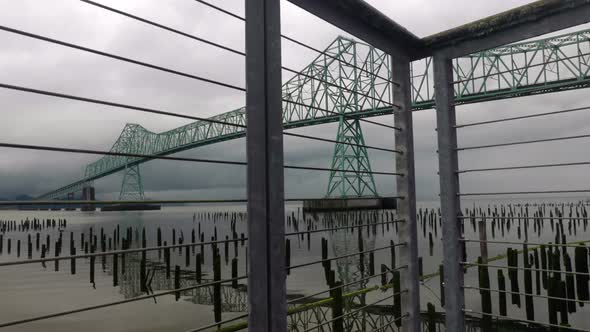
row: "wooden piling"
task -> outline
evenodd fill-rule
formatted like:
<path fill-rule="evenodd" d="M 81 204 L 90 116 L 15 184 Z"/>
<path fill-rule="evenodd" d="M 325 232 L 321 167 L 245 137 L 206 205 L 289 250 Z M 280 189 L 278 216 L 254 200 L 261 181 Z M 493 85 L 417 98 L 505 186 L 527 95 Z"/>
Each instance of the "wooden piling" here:
<path fill-rule="evenodd" d="M 290 239 L 286 239 L 285 242 L 285 255 L 286 263 L 287 275 L 290 275 L 291 251 Z"/>
<path fill-rule="evenodd" d="M 196 279 L 197 283 L 201 284 L 201 270 L 202 260 L 201 255 L 202 254 L 198 253 L 196 255 Z"/>
<path fill-rule="evenodd" d="M 190 247 L 186 246 L 188 247 L 185 247 L 185 266 L 188 267 L 189 267 L 190 263 Z"/>
<path fill-rule="evenodd" d="M 583 244 L 579 244 L 581 245 L 575 248 L 575 258 L 576 280 L 576 286 L 578 298 L 579 301 L 587 301 L 590 300 L 589 283 L 590 278 L 588 274 L 589 273 L 588 262 L 588 250 Z M 584 306 L 584 302 L 580 302 L 580 306 Z"/>
<path fill-rule="evenodd" d="M 511 292 L 512 304 L 516 305 L 520 308 L 521 303 L 520 298 L 519 292 L 518 271 L 518 255 L 517 250 L 513 250 L 512 248 L 507 248 L 508 264 L 508 275 L 510 280 L 511 286 Z"/>
<path fill-rule="evenodd" d="M 332 304 L 332 332 L 344 332 L 344 321 L 343 317 L 344 311 L 344 303 L 342 291 L 342 281 L 338 282 L 335 282 L 334 285 L 335 288 L 331 290 L 331 295 L 333 299 Z"/>
<path fill-rule="evenodd" d="M 568 299 L 567 303 L 568 313 L 572 313 L 576 312 L 576 306 L 575 299 L 576 299 L 574 275 L 572 273 L 572 268 L 571 259 L 567 253 L 564 257 L 564 265 L 566 272 L 565 276 L 566 288 L 566 298 Z"/>
<path fill-rule="evenodd" d="M 421 279 L 423 276 L 423 259 L 422 257 L 418 257 L 418 274 Z"/>
<path fill-rule="evenodd" d="M 165 248 L 164 251 L 165 260 L 166 270 L 166 279 L 170 279 L 170 248 Z M 165 245 L 166 247 L 166 244 Z"/>
<path fill-rule="evenodd" d="M 435 318 L 436 316 L 435 307 L 432 303 L 428 302 L 427 305 L 427 316 L 428 328 L 428 332 L 437 332 L 436 327 L 436 322 Z"/>
<path fill-rule="evenodd" d="M 238 279 L 237 281 L 238 275 L 238 258 L 236 257 L 235 256 L 232 260 L 231 268 L 232 288 L 237 289 L 238 287 Z"/>
<path fill-rule="evenodd" d="M 444 277 L 444 269 L 443 265 L 439 265 L 439 283 L 440 293 L 441 307 L 444 307 L 445 305 L 445 296 Z"/>
<path fill-rule="evenodd" d="M 213 264 L 214 280 L 215 284 L 213 286 L 213 293 L 214 315 L 214 319 L 216 323 L 221 321 L 222 317 L 221 316 L 221 305 L 222 301 L 221 296 L 221 283 L 219 282 L 221 279 L 221 265 L 219 253 L 215 250 L 216 251 L 213 257 Z"/>
<path fill-rule="evenodd" d="M 401 327 L 402 323 L 401 314 L 402 310 L 401 295 L 401 286 L 400 271 L 393 271 L 393 281 L 394 305 L 393 312 L 396 326 Z"/>
<path fill-rule="evenodd" d="M 146 273 L 146 258 L 145 251 L 141 251 L 140 271 L 140 291 L 143 292 L 147 292 Z"/>
<path fill-rule="evenodd" d="M 485 265 L 480 265 L 483 264 L 483 258 L 478 256 L 478 264 L 479 283 L 481 299 L 481 307 L 484 314 L 482 318 L 481 324 L 482 331 L 487 332 L 492 332 L 491 317 L 492 309 L 490 287 L 490 283 L 488 271 L 488 267 Z"/>
<path fill-rule="evenodd" d="M 74 275 L 76 274 L 76 260 L 75 258 L 71 258 L 70 265 L 71 274 Z M 76 254 L 76 248 L 74 247 L 73 246 L 70 250 L 70 254 L 71 256 L 75 256 Z"/>
<path fill-rule="evenodd" d="M 114 288 L 115 287 L 118 286 L 118 256 L 117 254 L 113 254 L 112 265 L 113 283 Z"/>
<path fill-rule="evenodd" d="M 40 258 L 43 259 L 46 257 L 46 249 L 45 245 L 42 245 L 41 251 L 41 255 Z M 46 269 L 46 265 L 45 261 L 41 261 L 43 262 L 41 263 L 44 269 L 45 267 Z"/>
<path fill-rule="evenodd" d="M 95 256 L 91 256 L 90 259 L 90 282 L 93 286 L 95 289 Z"/>
<path fill-rule="evenodd" d="M 174 276 L 174 289 L 176 290 L 180 289 L 180 267 L 179 265 L 175 265 Z M 176 291 L 175 294 L 175 299 L 177 302 L 180 298 L 180 291 Z"/>
<path fill-rule="evenodd" d="M 125 275 L 126 265 L 126 255 L 125 253 L 121 253 L 121 275 L 123 276 Z"/>
<path fill-rule="evenodd" d="M 506 283 L 504 275 L 502 270 L 498 268 L 497 273 L 498 280 L 499 298 L 499 311 L 501 316 L 506 316 L 507 314 L 506 292 Z"/>
<path fill-rule="evenodd" d="M 390 240 L 390 252 L 391 268 L 392 270 L 396 268 L 396 260 L 395 245 L 393 240 Z"/>

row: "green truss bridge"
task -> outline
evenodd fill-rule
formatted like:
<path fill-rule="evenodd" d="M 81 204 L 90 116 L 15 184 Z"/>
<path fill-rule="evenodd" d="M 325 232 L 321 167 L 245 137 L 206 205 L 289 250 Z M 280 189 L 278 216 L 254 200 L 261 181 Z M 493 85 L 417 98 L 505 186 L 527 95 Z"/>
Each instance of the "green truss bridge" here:
<path fill-rule="evenodd" d="M 394 94 L 396 86 L 395 77 L 391 77 L 391 62 L 388 55 L 368 45 L 339 36 L 311 63 L 282 86 L 284 130 L 335 122 L 339 124 L 327 192 L 328 197 L 378 196 L 371 173 L 365 173 L 371 170 L 368 154 L 364 142 L 359 118 L 373 117 L 391 114 L 397 110 Z M 500 47 L 454 59 L 454 81 L 456 103 L 470 103 L 584 88 L 590 85 L 590 29 L 577 32 Z M 244 108 L 210 117 L 216 122 L 198 121 L 161 133 L 154 133 L 137 124 L 127 124 L 110 150 L 117 153 L 163 156 L 198 147 L 245 136 L 246 117 Z M 39 196 L 39 199 L 73 198 L 73 193 L 92 187 L 93 181 L 120 171 L 124 171 L 120 200 L 144 200 L 144 194 L 139 165 L 151 158 L 124 157 L 107 155 L 86 166 L 83 176 L 80 180 Z M 412 63 L 412 97 L 414 110 L 431 109 L 434 105 L 432 58 L 427 58 Z"/>

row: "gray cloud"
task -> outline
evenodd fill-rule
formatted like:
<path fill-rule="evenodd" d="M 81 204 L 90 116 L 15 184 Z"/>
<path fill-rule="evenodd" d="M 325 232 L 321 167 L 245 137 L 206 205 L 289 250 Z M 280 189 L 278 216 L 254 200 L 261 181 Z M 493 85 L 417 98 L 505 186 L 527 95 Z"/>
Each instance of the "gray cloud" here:
<path fill-rule="evenodd" d="M 0 54 L 0 70 L 3 82 L 144 106 L 203 117 L 235 109 L 245 104 L 244 93 L 29 39 L 0 31 L 3 50 Z M 47 2 L 26 0 L 0 4 L 0 24 L 57 38 L 244 87 L 244 60 L 239 56 L 104 11 L 77 1 L 67 0 Z M 126 123 L 138 123 L 157 133 L 191 122 L 186 120 L 5 90 L 0 90 L 0 107 L 6 115 L 0 125 L 1 141 L 109 150 Z M 153 161 L 141 167 L 147 195 L 154 198 L 236 198 L 245 196 L 245 168 L 169 161 Z M 94 156 L 3 149 L 0 164 L 0 197 L 23 193 L 39 194 L 80 178 L 85 165 L 98 158 Z M 104 3 L 243 51 L 244 47 L 243 23 L 218 13 L 193 1 L 124 1 L 109 0 Z M 370 3 L 419 36 L 424 36 L 531 1 L 409 1 L 371 0 Z M 587 111 L 574 114 L 460 130 L 460 145 L 474 145 L 536 138 L 589 133 L 590 124 Z M 463 175 L 461 183 L 464 191 L 503 191 L 584 186 L 585 167 L 566 168 Z M 460 168 L 468 168 L 583 160 L 587 139 L 558 143 L 476 151 L 461 153 Z M 458 107 L 458 119 L 460 123 L 550 111 L 585 105 L 584 90 Z M 417 190 L 420 199 L 433 200 L 438 194 L 435 118 L 433 110 L 414 113 Z M 283 33 L 322 49 L 343 32 L 283 0 L 282 5 Z M 333 149 L 332 144 L 285 137 L 285 163 L 329 168 Z M 288 169 L 285 173 L 287 197 L 324 196 L 329 173 Z M 245 140 L 241 139 L 184 152 L 178 155 L 212 159 L 245 160 Z M 317 55 L 283 39 L 283 64 L 291 68 L 302 68 Z M 388 129 L 364 123 L 366 144 L 390 148 L 394 146 L 393 133 Z M 122 174 L 117 174 L 95 182 L 101 197 L 112 198 L 117 196 Z M 370 149 L 373 170 L 394 171 L 393 155 Z M 337 125 L 330 124 L 296 130 L 301 133 L 335 139 Z M 380 193 L 390 194 L 395 192 L 395 178 L 378 175 L 376 182 Z M 243 16 L 243 0 L 212 1 Z M 391 125 L 393 116 L 374 119 Z M 284 72 L 284 80 L 292 76 Z"/>

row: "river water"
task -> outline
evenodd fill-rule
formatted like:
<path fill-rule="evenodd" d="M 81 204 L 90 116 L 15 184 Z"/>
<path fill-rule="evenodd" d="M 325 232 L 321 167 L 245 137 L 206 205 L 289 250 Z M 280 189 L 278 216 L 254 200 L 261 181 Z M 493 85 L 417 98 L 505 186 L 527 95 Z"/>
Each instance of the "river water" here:
<path fill-rule="evenodd" d="M 104 269 L 100 258 L 95 261 L 95 284 L 90 284 L 90 259 L 79 259 L 76 264 L 76 274 L 71 274 L 69 261 L 60 261 L 59 271 L 55 271 L 54 262 L 48 262 L 44 268 L 40 263 L 0 267 L 0 324 L 45 315 L 132 298 L 145 294 L 139 287 L 139 255 L 127 255 L 125 275 L 121 275 L 122 266 L 118 267 L 119 285 L 113 286 L 112 258 L 107 259 Z M 125 228 L 132 227 L 134 240 L 141 237 L 141 230 L 145 228 L 147 246 L 156 246 L 157 228 L 161 229 L 162 239 L 169 245 L 183 237 L 185 243 L 191 242 L 191 234 L 194 229 L 198 240 L 200 228 L 206 242 L 217 232 L 219 241 L 232 236 L 232 219 L 235 219 L 235 233 L 247 235 L 244 215 L 245 207 L 241 205 L 219 205 L 215 206 L 187 206 L 165 207 L 160 211 L 125 212 L 35 211 L 0 211 L 0 220 L 53 219 L 66 219 L 68 225 L 61 230 L 63 238 L 62 256 L 69 254 L 69 239 L 72 232 L 78 255 L 82 252 L 80 233 L 84 233 L 87 241 L 90 233 L 99 234 L 102 227 L 106 238 L 115 239 L 114 231 L 119 227 L 121 237 L 125 236 Z M 7 331 L 163 331 L 188 331 L 214 322 L 214 314 L 209 292 L 211 288 L 201 288 L 200 291 L 186 291 L 177 302 L 174 294 L 2 328 Z M 313 233 L 300 236 L 291 236 L 291 266 L 321 260 L 321 238 L 328 239 L 328 257 L 347 255 L 359 252 L 358 229 Z M 375 273 L 380 273 L 382 263 L 391 268 L 390 240 L 400 246 L 396 225 L 380 225 L 361 228 L 364 250 L 383 248 L 374 252 Z M 289 298 L 317 293 L 327 289 L 324 269 L 320 263 L 291 270 L 287 280 Z M 425 232 L 419 222 L 419 253 L 422 258 L 424 276 L 438 271 L 442 258 L 441 229 L 439 220 L 432 224 L 427 223 Z M 35 231 L 26 232 L 10 231 L 4 232 L 3 247 L 0 262 L 27 260 L 27 234 L 32 234 L 33 258 L 39 258 L 41 253 L 35 249 Z M 152 251 L 147 256 L 147 272 L 151 290 L 155 293 L 174 289 L 174 277 L 166 278 L 162 252 Z M 225 262 L 225 247 L 220 243 L 221 279 L 231 279 L 231 260 L 237 256 L 238 276 L 244 276 L 247 269 L 247 243 L 232 242 L 228 246 L 229 261 Z M 223 287 L 222 314 L 223 320 L 244 314 L 247 296 L 242 286 L 235 289 L 228 284 Z M 172 275 L 177 264 L 183 270 L 181 288 L 195 285 L 196 256 L 202 248 L 198 246 L 189 252 L 189 266 L 185 262 L 185 251 L 176 249 L 171 252 Z M 332 262 L 336 278 L 346 283 L 360 278 L 358 255 Z M 422 310 L 429 301 L 441 312 L 440 300 L 439 277 L 435 275 L 420 286 Z M 487 230 L 488 240 L 523 242 L 524 232 L 519 240 L 515 225 L 503 235 L 496 229 L 494 239 L 489 225 Z M 543 243 L 554 242 L 554 234 L 547 224 L 539 235 L 534 234 L 531 225 L 527 235 L 530 243 Z M 590 329 L 590 321 L 585 314 L 590 306 L 586 305 L 568 318 L 574 327 Z M 381 305 L 392 304 L 391 291 L 379 291 L 368 292 L 362 301 L 368 304 L 382 300 Z M 364 214 L 349 217 L 349 226 L 355 220 L 389 221 L 396 218 L 391 212 L 378 212 L 377 215 Z M 481 312 L 481 298 L 477 290 L 466 290 L 466 307 Z M 211 280 L 213 267 L 210 246 L 204 248 L 203 281 Z M 45 243 L 47 233 L 50 237 L 50 249 L 47 256 L 52 257 L 60 229 L 41 229 L 41 243 Z M 536 320 L 547 323 L 547 299 L 534 299 Z M 286 215 L 298 219 L 299 231 L 307 230 L 299 205 L 288 205 Z M 495 244 L 489 243 L 489 257 L 505 254 L 507 247 L 522 249 L 522 245 Z M 589 231 L 580 225 L 574 234 L 566 233 L 568 242 L 590 240 Z M 314 230 L 330 227 L 325 221 L 326 215 L 306 215 Z M 520 308 L 511 304 L 508 295 L 508 312 L 511 317 L 525 318 L 524 297 Z M 474 261 L 479 254 L 480 244 L 467 242 L 467 261 Z M 347 287 L 346 291 L 380 285 L 381 280 L 378 276 L 363 283 Z M 465 275 L 465 285 L 478 286 L 477 268 L 471 268 Z M 465 239 L 479 239 L 479 233 L 466 222 Z M 490 269 L 491 289 L 497 289 L 496 269 Z M 494 313 L 498 314 L 498 299 L 494 292 L 492 296 Z M 485 208 L 509 202 L 487 202 L 478 206 Z M 520 291 L 524 293 L 523 272 L 519 271 Z M 437 208 L 434 203 L 426 202 L 418 206 L 424 208 Z M 287 233 L 296 231 L 295 223 L 287 223 Z M 21 239 L 21 254 L 17 257 L 16 242 Z M 11 254 L 7 253 L 7 241 L 10 237 L 12 243 Z M 503 259 L 493 263 L 505 267 L 507 261 Z M 429 232 L 433 238 L 433 248 L 429 247 Z M 400 247 L 396 247 L 398 266 Z M 215 211 L 229 214 L 215 216 Z M 315 298 L 328 297 L 327 292 Z M 472 207 L 470 202 L 465 202 L 463 206 Z M 141 243 L 133 242 L 132 247 Z"/>

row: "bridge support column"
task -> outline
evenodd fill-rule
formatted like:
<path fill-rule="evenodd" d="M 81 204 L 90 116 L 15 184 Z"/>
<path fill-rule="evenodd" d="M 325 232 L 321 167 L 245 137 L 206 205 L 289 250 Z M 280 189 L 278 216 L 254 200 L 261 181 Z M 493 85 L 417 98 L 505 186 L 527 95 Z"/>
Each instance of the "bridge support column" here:
<path fill-rule="evenodd" d="M 371 196 L 378 196 L 371 168 L 370 162 L 360 123 L 359 119 L 352 119 L 340 116 L 338 131 L 334 151 L 331 168 L 333 169 L 330 174 L 327 192 L 327 197 L 339 198 Z"/>
<path fill-rule="evenodd" d="M 73 192 L 69 192 L 68 194 L 67 192 L 67 200 L 73 200 L 74 198 L 74 194 Z"/>
<path fill-rule="evenodd" d="M 95 189 L 92 184 L 87 184 L 83 186 L 82 191 L 82 200 L 95 201 Z M 81 208 L 82 211 L 95 211 L 97 207 L 93 204 L 83 204 Z"/>
<path fill-rule="evenodd" d="M 119 200 L 124 201 L 130 200 L 135 201 L 141 201 L 145 199 L 144 192 L 140 170 L 140 166 L 137 164 L 130 166 L 126 166 L 121 188 L 120 193 Z"/>
<path fill-rule="evenodd" d="M 465 332 L 464 306 L 463 269 L 460 263 L 463 259 L 462 254 L 461 229 L 459 215 L 461 210 L 459 196 L 459 177 L 457 173 L 458 167 L 456 125 L 454 101 L 453 76 L 453 69 L 451 59 L 435 54 L 434 59 L 435 96 L 436 104 L 438 144 L 441 213 L 443 236 L 443 247 L 444 285 L 446 320 L 446 331 Z"/>
<path fill-rule="evenodd" d="M 395 149 L 402 152 L 395 157 L 396 171 L 404 176 L 397 176 L 397 195 L 404 198 L 399 199 L 397 207 L 398 215 L 404 222 L 400 223 L 399 238 L 407 244 L 400 247 L 400 266 L 407 266 L 400 271 L 401 277 L 401 289 L 407 291 L 401 295 L 402 309 L 402 315 L 407 314 L 402 323 L 402 332 L 420 332 L 420 290 L 419 285 L 416 207 L 414 154 L 411 91 L 410 64 L 409 59 L 398 56 L 392 56 L 392 77 L 399 82 L 399 86 L 394 86 L 394 101 L 401 106 L 401 110 L 394 113 L 394 119 L 395 125 L 402 130 L 395 130 Z"/>
<path fill-rule="evenodd" d="M 247 197 L 249 261 L 248 284 L 249 330 L 259 332 L 271 332 L 287 331 L 286 277 L 285 254 L 285 234 L 283 152 L 281 66 L 280 9 L 280 2 L 275 0 L 246 0 L 246 60 L 247 172 Z"/>

